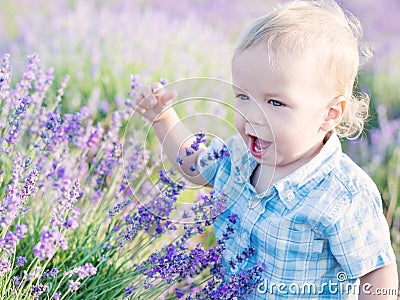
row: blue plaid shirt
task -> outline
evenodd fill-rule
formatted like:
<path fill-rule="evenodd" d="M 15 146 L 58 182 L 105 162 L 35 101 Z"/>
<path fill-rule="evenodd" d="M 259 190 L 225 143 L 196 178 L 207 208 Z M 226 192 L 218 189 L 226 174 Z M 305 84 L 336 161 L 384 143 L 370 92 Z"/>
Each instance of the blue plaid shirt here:
<path fill-rule="evenodd" d="M 226 229 L 229 214 L 237 214 L 240 218 L 235 225 L 234 236 L 228 240 L 224 258 L 224 264 L 230 274 L 244 268 L 248 269 L 256 263 L 265 263 L 266 269 L 263 274 L 262 283 L 254 294 L 250 295 L 247 299 L 280 299 L 284 298 L 297 299 L 357 299 L 357 285 L 361 276 L 396 260 L 390 241 L 388 226 L 383 214 L 380 194 L 376 186 L 367 174 L 342 152 L 340 142 L 337 136 L 333 134 L 316 157 L 286 177 L 278 181 L 265 194 L 258 194 L 249 181 L 257 163 L 240 136 L 234 136 L 225 142 L 231 156 L 216 160 L 204 161 L 215 151 L 219 151 L 224 145 L 215 138 L 209 147 L 198 156 L 198 167 L 203 177 L 212 184 L 215 193 L 224 193 L 228 195 L 227 209 L 217 219 L 214 224 L 216 238 L 221 238 Z M 249 246 L 255 247 L 255 254 L 248 259 L 233 266 L 228 263 Z"/>

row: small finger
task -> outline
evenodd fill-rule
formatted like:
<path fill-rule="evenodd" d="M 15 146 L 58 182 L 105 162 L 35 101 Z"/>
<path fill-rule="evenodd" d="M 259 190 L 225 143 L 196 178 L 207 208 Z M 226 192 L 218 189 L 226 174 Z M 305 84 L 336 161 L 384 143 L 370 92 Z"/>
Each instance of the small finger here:
<path fill-rule="evenodd" d="M 166 103 L 171 100 L 177 96 L 177 92 L 173 90 L 169 91 L 167 91 L 161 95 L 158 99 L 163 103 L 165 104 Z"/>
<path fill-rule="evenodd" d="M 142 114 L 146 113 L 147 109 L 144 108 L 138 105 L 136 105 L 133 107 L 134 111 L 136 111 Z"/>
<path fill-rule="evenodd" d="M 149 109 L 153 107 L 157 102 L 157 101 L 154 94 L 151 91 L 149 87 L 148 89 L 146 89 L 141 92 L 142 98 L 143 99 L 139 102 L 137 102 L 137 104 L 147 109 Z"/>
<path fill-rule="evenodd" d="M 155 84 L 154 82 L 151 86 L 152 93 L 157 94 L 155 95 L 163 94 L 165 91 L 164 87 L 161 83 L 157 82 Z"/>

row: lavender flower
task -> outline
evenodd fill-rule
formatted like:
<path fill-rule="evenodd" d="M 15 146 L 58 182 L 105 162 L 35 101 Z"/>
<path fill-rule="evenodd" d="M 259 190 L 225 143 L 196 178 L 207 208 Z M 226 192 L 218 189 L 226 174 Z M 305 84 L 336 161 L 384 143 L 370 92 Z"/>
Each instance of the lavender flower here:
<path fill-rule="evenodd" d="M 56 278 L 58 273 L 58 270 L 57 269 L 53 267 L 53 268 L 49 270 L 45 270 L 43 273 L 42 278 L 46 279 L 47 278 Z"/>
<path fill-rule="evenodd" d="M 181 289 L 177 288 L 175 290 L 176 296 L 179 300 L 181 298 L 185 295 L 184 294 Z"/>
<path fill-rule="evenodd" d="M 56 103 L 60 103 L 64 94 L 64 91 L 67 86 L 70 79 L 70 77 L 69 75 L 65 75 L 60 86 L 58 90 L 57 89 Z"/>
<path fill-rule="evenodd" d="M 34 254 L 40 261 L 47 258 L 51 258 L 54 254 L 56 250 L 56 246 L 58 246 L 62 249 L 65 250 L 68 248 L 67 241 L 63 234 L 59 231 L 57 227 L 49 228 L 45 226 L 42 232 L 40 242 L 34 246 Z"/>
<path fill-rule="evenodd" d="M 195 248 L 189 251 L 182 242 L 178 242 L 176 246 L 170 245 L 161 251 L 153 253 L 148 260 L 138 267 L 148 278 L 160 278 L 170 283 L 177 278 L 191 278 L 200 273 L 201 271 L 210 266 L 211 272 L 216 274 L 215 277 L 222 278 L 221 272 L 224 272 L 222 268 L 222 253 L 225 248 L 225 240 L 218 241 L 218 245 L 206 251 L 198 243 Z"/>
<path fill-rule="evenodd" d="M 90 131 L 89 132 L 89 136 L 87 137 L 86 144 L 89 149 L 94 152 L 98 146 L 104 133 L 104 129 L 101 126 L 97 125 L 96 127 L 92 127 Z M 88 128 L 90 127 L 89 125 Z"/>
<path fill-rule="evenodd" d="M 21 276 L 13 276 L 12 279 L 14 283 L 15 286 L 18 287 L 19 287 L 19 286 L 21 282 Z"/>
<path fill-rule="evenodd" d="M 46 94 L 48 91 L 54 79 L 54 68 L 51 68 L 46 71 L 45 72 L 41 71 L 40 66 L 38 66 L 38 71 L 36 75 L 36 79 L 34 82 L 34 86 L 33 88 L 34 92 L 32 95 L 32 102 L 35 103 L 36 109 L 34 115 L 35 116 L 40 114 L 40 111 L 42 107 L 42 104 Z"/>
<path fill-rule="evenodd" d="M 16 258 L 17 264 L 18 267 L 22 267 L 27 263 L 27 259 L 25 257 L 19 256 Z"/>
<path fill-rule="evenodd" d="M 214 153 L 207 153 L 207 156 L 203 156 L 200 160 L 200 165 L 201 167 L 205 167 L 207 165 L 208 161 L 212 161 L 221 159 L 225 157 L 229 157 L 230 155 L 229 151 L 226 145 L 223 145 L 221 149 L 217 150 L 216 148 L 213 152 Z"/>
<path fill-rule="evenodd" d="M 15 248 L 18 241 L 18 239 L 16 235 L 12 232 L 7 232 L 4 239 L 1 239 L 0 237 L 0 245 L 2 245 L 2 250 L 10 256 L 15 252 Z"/>
<path fill-rule="evenodd" d="M 34 296 L 39 296 L 44 292 L 46 291 L 48 287 L 47 285 L 44 285 L 41 283 L 38 284 L 31 287 L 31 294 Z"/>
<path fill-rule="evenodd" d="M 133 286 L 128 286 L 124 289 L 124 293 L 125 297 L 127 297 L 133 294 L 133 292 L 137 289 Z"/>
<path fill-rule="evenodd" d="M 87 141 L 85 141 L 85 130 L 83 126 L 83 120 L 87 115 L 84 108 L 80 109 L 83 113 L 79 112 L 72 114 L 65 114 L 65 120 L 63 126 L 63 130 L 65 134 L 68 139 L 68 142 L 82 149 L 86 149 L 87 145 Z"/>
<path fill-rule="evenodd" d="M 21 192 L 21 196 L 22 204 L 24 204 L 27 197 L 31 197 L 34 195 L 35 189 L 35 185 L 37 181 L 39 174 L 37 170 L 35 169 L 33 169 L 28 176 L 25 181 L 25 184 Z"/>
<path fill-rule="evenodd" d="M 23 279 L 28 282 L 30 282 L 34 280 L 35 279 L 39 279 L 41 272 L 42 268 L 41 266 L 37 266 L 30 274 L 27 270 L 23 270 Z"/>
<path fill-rule="evenodd" d="M 78 275 L 78 279 L 74 280 L 69 280 L 69 289 L 70 291 L 74 291 L 78 290 L 78 289 L 81 284 L 80 280 L 87 278 L 89 276 L 95 275 L 97 272 L 97 268 L 95 267 L 90 263 L 86 263 L 85 265 L 73 268 L 73 269 L 67 272 L 64 274 L 70 277 L 76 274 Z"/>
<path fill-rule="evenodd" d="M 90 263 L 86 263 L 85 265 L 78 267 L 74 269 L 76 273 L 79 277 L 80 279 L 84 279 L 89 276 L 94 275 L 97 273 L 97 268 L 96 268 Z"/>
<path fill-rule="evenodd" d="M 225 299 L 244 298 L 253 293 L 255 289 L 259 284 L 261 280 L 261 275 L 265 267 L 263 266 L 256 265 L 248 270 L 241 270 L 239 273 L 232 275 L 228 282 L 220 282 L 216 280 L 210 280 L 205 287 L 201 290 L 197 292 L 195 297 L 191 296 L 186 297 L 186 299 Z"/>
<path fill-rule="evenodd" d="M 74 208 L 73 208 L 69 214 L 69 216 L 65 221 L 63 225 L 65 228 L 74 230 L 78 228 L 79 226 L 78 222 L 80 217 L 80 208 L 76 207 Z"/>
<path fill-rule="evenodd" d="M 69 288 L 69 290 L 73 292 L 78 290 L 81 283 L 78 281 L 69 280 L 68 284 Z"/>
<path fill-rule="evenodd" d="M 7 53 L 3 55 L 3 59 L 2 64 L 0 70 L 0 99 L 8 99 L 9 97 L 9 91 L 11 80 L 11 73 L 12 73 L 9 60 L 10 60 L 10 54 Z M 7 114 L 8 114 L 8 111 L 9 107 L 7 106 L 1 108 L 6 110 L 1 112 Z M 1 130 L 4 126 L 4 125 L 0 119 L 0 128 Z"/>
<path fill-rule="evenodd" d="M 131 199 L 127 199 L 120 203 L 116 204 L 112 210 L 109 210 L 109 216 L 112 217 L 116 214 L 120 212 L 126 207 L 133 202 L 132 201 Z"/>
<path fill-rule="evenodd" d="M 130 183 L 140 177 L 141 172 L 145 169 L 148 164 L 150 160 L 150 151 L 144 148 L 143 144 L 138 142 L 139 138 L 137 133 L 134 132 L 133 136 L 124 147 L 124 175 L 123 180 L 121 186 L 121 191 L 125 191 L 126 187 L 130 185 Z"/>
<path fill-rule="evenodd" d="M 168 79 L 164 78 L 160 78 L 159 82 L 163 85 L 166 85 L 168 83 Z"/>
<path fill-rule="evenodd" d="M 24 125 L 25 119 L 25 114 L 29 106 L 32 102 L 32 99 L 30 95 L 30 90 L 32 87 L 32 82 L 36 79 L 36 75 L 38 72 L 39 66 L 38 68 L 39 59 L 37 55 L 28 56 L 26 69 L 22 76 L 22 78 L 16 85 L 14 89 L 10 90 L 7 94 L 5 109 L 8 113 L 8 129 L 5 140 L 8 144 L 8 149 L 4 150 L 8 153 L 11 153 L 18 141 L 23 127 L 28 125 Z"/>
<path fill-rule="evenodd" d="M 11 271 L 11 264 L 9 260 L 5 257 L 4 256 L 0 258 L 0 276 L 3 276 L 7 273 Z"/>
<path fill-rule="evenodd" d="M 118 165 L 121 159 L 122 151 L 122 143 L 111 143 L 113 144 L 108 144 L 102 159 L 95 170 L 92 180 L 94 185 L 94 192 L 100 193 L 106 184 L 106 177 L 112 175 L 113 171 Z"/>
<path fill-rule="evenodd" d="M 66 214 L 72 209 L 78 200 L 81 196 L 81 189 L 79 181 L 75 181 L 72 183 L 68 180 L 64 180 L 64 184 L 61 188 L 62 193 L 62 197 L 59 199 L 58 204 L 53 210 L 53 214 L 50 223 L 53 226 L 60 226 L 64 225 L 66 221 L 65 218 Z M 79 212 L 77 211 L 73 211 L 75 215 Z M 76 216 L 73 215 L 72 218 L 76 218 Z"/>
<path fill-rule="evenodd" d="M 79 279 L 84 279 L 89 276 L 94 275 L 97 273 L 97 268 L 96 268 L 90 263 L 86 263 L 85 265 L 73 268 L 73 269 L 65 273 L 66 275 L 70 276 L 78 273 Z"/>
<path fill-rule="evenodd" d="M 184 165 L 184 161 L 180 155 L 178 154 L 176 161 L 179 165 Z"/>
<path fill-rule="evenodd" d="M 18 225 L 17 225 L 15 230 L 15 234 L 18 239 L 20 239 L 24 238 L 24 237 L 27 232 L 27 226 L 24 224 L 20 224 Z"/>
<path fill-rule="evenodd" d="M 60 107 L 58 105 L 53 112 L 48 112 L 45 119 L 42 124 L 40 133 L 39 133 L 45 148 L 47 148 L 50 152 L 54 152 L 57 148 L 60 143 L 66 141 L 66 137 L 64 133 L 63 126 L 63 121 L 61 117 L 60 111 Z M 42 153 L 47 156 L 47 152 L 43 148 Z"/>
<path fill-rule="evenodd" d="M 59 300 L 60 299 L 62 294 L 60 293 L 54 293 L 53 298 L 55 300 Z"/>
<path fill-rule="evenodd" d="M 22 173 L 24 169 L 24 166 L 21 166 L 23 157 L 19 155 L 16 159 L 16 163 L 13 168 L 13 183 L 7 186 L 7 194 L 3 200 L 0 206 L 0 222 L 2 227 L 10 226 L 13 221 L 18 214 L 18 211 L 22 208 L 25 203 L 26 199 L 33 196 L 35 191 L 35 185 L 38 178 L 38 173 L 36 169 L 33 169 L 25 180 L 25 184 L 21 191 L 19 191 L 19 178 L 22 177 Z M 23 227 L 17 227 L 19 234 L 23 235 L 24 227 L 26 225 L 20 225 Z"/>
<path fill-rule="evenodd" d="M 195 133 L 195 138 L 196 138 L 192 143 L 190 147 L 191 148 L 185 148 L 185 151 L 186 157 L 192 155 L 196 152 L 194 151 L 198 151 L 201 143 L 206 143 L 205 133 L 201 131 L 197 133 Z M 178 157 L 179 159 L 179 156 Z"/>
<path fill-rule="evenodd" d="M 7 135 L 5 139 L 6 142 L 11 146 L 15 146 L 18 139 L 20 135 L 22 128 L 22 120 L 29 104 L 31 103 L 31 98 L 29 97 L 24 97 L 20 99 L 19 98 L 15 106 L 15 111 L 10 113 L 9 122 L 9 127 Z"/>
<path fill-rule="evenodd" d="M 130 76 L 131 82 L 131 90 L 135 90 L 139 88 L 140 88 L 141 85 L 140 80 L 140 75 L 135 75 L 131 74 Z"/>

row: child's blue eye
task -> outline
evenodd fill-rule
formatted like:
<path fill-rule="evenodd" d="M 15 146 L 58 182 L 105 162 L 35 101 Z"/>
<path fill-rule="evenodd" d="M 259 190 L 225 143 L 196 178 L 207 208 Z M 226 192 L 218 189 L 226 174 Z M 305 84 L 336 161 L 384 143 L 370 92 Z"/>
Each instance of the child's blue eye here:
<path fill-rule="evenodd" d="M 271 99 L 271 100 L 268 101 L 268 103 L 272 104 L 274 106 L 284 106 L 286 105 L 281 102 L 280 101 Z"/>
<path fill-rule="evenodd" d="M 249 100 L 250 99 L 247 95 L 241 94 L 240 94 L 235 97 L 241 100 Z"/>

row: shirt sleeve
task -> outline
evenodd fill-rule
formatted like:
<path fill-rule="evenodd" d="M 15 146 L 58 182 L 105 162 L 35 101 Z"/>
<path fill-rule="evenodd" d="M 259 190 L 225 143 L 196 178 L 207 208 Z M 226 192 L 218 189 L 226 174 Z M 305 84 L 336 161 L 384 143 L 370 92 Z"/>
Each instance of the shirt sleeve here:
<path fill-rule="evenodd" d="M 396 260 L 394 252 L 391 245 L 389 229 L 387 222 L 382 211 L 382 202 L 379 192 L 363 191 L 358 194 L 349 201 L 343 200 L 339 200 L 336 207 L 331 210 L 337 212 L 335 219 L 327 229 L 327 233 L 331 251 L 334 256 L 345 272 L 348 278 L 355 279 L 360 277 L 374 270 L 392 263 Z"/>
<path fill-rule="evenodd" d="M 207 182 L 213 186 L 215 183 L 215 179 L 219 169 L 229 161 L 230 155 L 229 151 L 226 145 L 220 140 L 215 138 L 211 142 L 208 148 L 200 153 L 197 159 L 197 167 L 200 173 Z"/>

